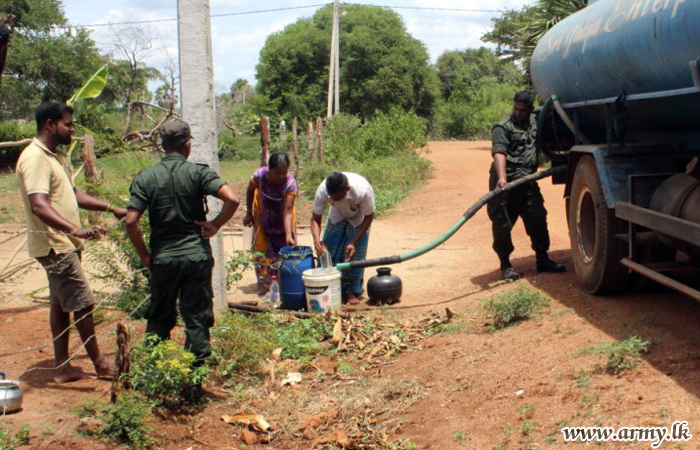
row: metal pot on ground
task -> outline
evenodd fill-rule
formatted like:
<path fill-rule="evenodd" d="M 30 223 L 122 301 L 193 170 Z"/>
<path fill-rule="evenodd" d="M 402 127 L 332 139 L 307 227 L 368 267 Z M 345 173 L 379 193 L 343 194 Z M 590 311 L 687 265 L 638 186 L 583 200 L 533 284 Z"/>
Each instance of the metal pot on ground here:
<path fill-rule="evenodd" d="M 16 411 L 21 409 L 23 395 L 19 387 L 20 381 L 6 380 L 6 375 L 4 372 L 0 372 L 2 379 L 0 382 L 0 413 L 4 415 L 4 414 Z"/>

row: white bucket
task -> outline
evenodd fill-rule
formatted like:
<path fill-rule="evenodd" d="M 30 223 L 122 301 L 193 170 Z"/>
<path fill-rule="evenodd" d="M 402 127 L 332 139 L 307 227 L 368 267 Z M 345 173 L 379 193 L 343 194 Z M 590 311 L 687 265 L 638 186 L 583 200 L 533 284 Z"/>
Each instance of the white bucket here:
<path fill-rule="evenodd" d="M 341 272 L 334 268 L 316 268 L 305 270 L 302 274 L 302 278 L 305 288 L 307 303 L 308 312 L 328 312 L 339 311 L 342 307 L 341 278 Z"/>

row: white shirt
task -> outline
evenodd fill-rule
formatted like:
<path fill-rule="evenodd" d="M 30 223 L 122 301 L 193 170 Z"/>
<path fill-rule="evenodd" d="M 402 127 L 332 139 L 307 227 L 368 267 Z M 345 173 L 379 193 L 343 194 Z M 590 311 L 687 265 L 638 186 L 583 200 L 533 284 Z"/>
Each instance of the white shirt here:
<path fill-rule="evenodd" d="M 332 202 L 330 210 L 329 217 L 331 224 L 335 224 L 345 219 L 354 227 L 358 227 L 362 222 L 366 216 L 374 213 L 375 209 L 375 200 L 372 187 L 368 181 L 363 177 L 354 173 L 342 172 L 348 178 L 349 186 L 349 190 L 345 198 L 337 202 L 332 200 L 327 191 L 325 179 L 319 186 L 315 195 L 313 207 L 313 214 L 322 215 L 328 202 Z"/>

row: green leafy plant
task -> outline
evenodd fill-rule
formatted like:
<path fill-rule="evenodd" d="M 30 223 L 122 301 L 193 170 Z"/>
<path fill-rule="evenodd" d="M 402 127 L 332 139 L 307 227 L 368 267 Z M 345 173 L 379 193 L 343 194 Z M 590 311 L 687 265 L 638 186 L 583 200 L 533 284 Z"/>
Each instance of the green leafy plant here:
<path fill-rule="evenodd" d="M 521 431 L 522 435 L 527 436 L 529 436 L 531 432 L 535 427 L 535 426 L 531 421 L 527 420 L 521 424 Z"/>
<path fill-rule="evenodd" d="M 132 391 L 124 391 L 118 396 L 115 404 L 100 401 L 88 400 L 78 406 L 77 413 L 79 418 L 90 418 L 95 419 L 100 423 L 96 430 L 90 430 L 87 434 L 122 443 L 127 448 L 139 449 L 150 448 L 153 444 L 153 440 L 150 435 L 152 429 L 147 425 L 147 421 L 152 418 L 152 410 L 153 404 L 142 394 Z"/>
<path fill-rule="evenodd" d="M 252 317 L 233 312 L 229 312 L 223 320 L 219 320 L 216 326 L 211 330 L 213 347 L 214 371 L 216 376 L 228 380 L 232 374 L 243 375 L 258 374 L 265 360 L 270 357 L 272 350 L 276 348 L 276 338 L 272 331 L 273 323 L 271 318 L 266 314 L 259 315 Z"/>
<path fill-rule="evenodd" d="M 275 328 L 274 330 L 279 346 L 283 348 L 282 356 L 288 358 L 297 358 L 301 356 L 318 353 L 322 350 L 320 342 L 332 336 L 333 328 L 333 323 L 322 316 L 316 316 L 309 319 L 300 320 L 291 324 L 281 327 Z"/>
<path fill-rule="evenodd" d="M 606 371 L 616 374 L 632 368 L 639 364 L 639 358 L 641 354 L 647 352 L 650 344 L 650 341 L 645 341 L 637 336 L 633 335 L 623 341 L 615 342 L 610 344 L 606 344 L 595 347 L 595 351 L 607 355 Z"/>
<path fill-rule="evenodd" d="M 518 409 L 518 413 L 528 418 L 530 418 L 534 415 L 535 411 L 535 408 L 531 406 L 526 405 L 519 408 Z"/>
<path fill-rule="evenodd" d="M 585 388 L 590 386 L 591 382 L 591 379 L 590 372 L 583 370 L 578 373 L 576 380 L 576 385 L 581 388 Z"/>
<path fill-rule="evenodd" d="M 92 275 L 106 284 L 118 290 L 113 303 L 117 309 L 130 313 L 130 317 L 134 319 L 143 318 L 150 302 L 148 298 L 150 293 L 149 280 L 149 273 L 144 267 L 140 259 L 136 253 L 124 229 L 116 228 L 108 232 L 109 240 L 98 242 L 88 248 L 88 258 L 93 268 Z M 141 224 L 145 239 L 148 240 L 150 227 L 147 219 L 142 219 Z"/>
<path fill-rule="evenodd" d="M 195 367 L 195 358 L 193 354 L 183 349 L 175 342 L 171 340 L 160 341 L 156 336 L 151 335 L 146 337 L 142 343 L 131 351 L 130 356 L 131 367 L 129 375 L 129 379 L 133 388 L 160 404 L 167 406 L 176 406 L 182 403 L 183 399 L 180 393 L 188 386 L 201 383 L 208 373 L 208 369 L 205 365 Z"/>
<path fill-rule="evenodd" d="M 351 373 L 355 371 L 355 367 L 351 364 L 347 362 L 343 361 L 342 361 L 337 364 L 337 365 L 335 369 L 337 373 Z"/>
<path fill-rule="evenodd" d="M 12 434 L 12 431 L 6 428 L 0 429 L 0 450 L 14 450 L 18 447 L 22 445 L 28 444 L 30 439 L 30 429 L 29 425 L 24 425 L 14 434 Z"/>
<path fill-rule="evenodd" d="M 243 274 L 248 270 L 255 267 L 256 261 L 265 256 L 262 252 L 254 252 L 247 250 L 238 250 L 231 253 L 226 264 L 226 274 L 227 289 L 230 289 L 234 284 L 238 287 L 238 282 L 243 278 Z"/>
<path fill-rule="evenodd" d="M 282 348 L 281 358 L 299 359 L 309 357 L 322 351 L 321 342 L 332 336 L 333 323 L 323 316 L 319 316 L 290 323 L 280 321 L 272 314 L 261 314 L 251 317 L 231 312 L 212 329 L 212 338 L 214 362 L 213 366 L 215 376 L 228 380 L 232 374 L 247 376 L 260 374 L 260 369 L 271 356 L 272 351 L 277 348 Z"/>
<path fill-rule="evenodd" d="M 501 329 L 523 320 L 529 319 L 536 315 L 542 308 L 546 307 L 549 303 L 546 297 L 539 291 L 529 289 L 521 285 L 517 287 L 495 295 L 490 299 L 485 302 L 484 306 L 487 314 L 491 320 L 491 329 Z"/>
<path fill-rule="evenodd" d="M 459 444 L 463 444 L 466 440 L 466 433 L 462 431 L 454 431 L 452 434 L 454 441 Z"/>
<path fill-rule="evenodd" d="M 131 318 L 137 319 L 143 317 L 150 302 L 146 299 L 150 293 L 149 282 L 149 273 L 144 267 L 134 249 L 123 225 L 109 231 L 108 238 L 92 243 L 87 247 L 87 258 L 90 263 L 91 275 L 100 280 L 108 287 L 117 292 L 110 295 L 116 308 L 131 314 Z M 98 169 L 104 173 L 100 180 L 89 185 L 86 180 L 79 179 L 78 184 L 80 188 L 95 193 L 99 197 L 116 205 L 124 205 L 129 191 L 129 186 L 135 175 L 155 162 L 152 157 L 132 154 L 108 155 L 98 160 Z M 141 217 L 140 226 L 148 247 L 150 237 L 150 224 L 147 211 Z M 111 218 L 107 214 L 100 218 Z"/>
<path fill-rule="evenodd" d="M 416 450 L 420 447 L 416 443 L 410 440 L 406 439 L 400 439 L 402 440 L 397 440 L 386 443 L 388 444 L 388 450 Z"/>
<path fill-rule="evenodd" d="M 70 106 L 74 106 L 78 101 L 89 98 L 96 98 L 101 94 L 107 84 L 109 71 L 108 65 L 105 65 L 98 70 L 82 87 L 78 89 L 75 94 L 65 103 Z"/>

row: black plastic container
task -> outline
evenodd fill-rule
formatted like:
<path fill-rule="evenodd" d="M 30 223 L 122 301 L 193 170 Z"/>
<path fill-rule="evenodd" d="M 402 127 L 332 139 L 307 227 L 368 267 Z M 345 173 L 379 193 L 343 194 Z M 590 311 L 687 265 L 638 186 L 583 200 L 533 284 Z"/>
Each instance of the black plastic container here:
<path fill-rule="evenodd" d="M 398 302 L 402 294 L 402 280 L 397 276 L 391 274 L 391 268 L 387 267 L 382 267 L 377 269 L 377 274 L 369 279 L 367 283 L 367 291 L 370 302 L 376 304 L 390 304 Z"/>

